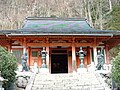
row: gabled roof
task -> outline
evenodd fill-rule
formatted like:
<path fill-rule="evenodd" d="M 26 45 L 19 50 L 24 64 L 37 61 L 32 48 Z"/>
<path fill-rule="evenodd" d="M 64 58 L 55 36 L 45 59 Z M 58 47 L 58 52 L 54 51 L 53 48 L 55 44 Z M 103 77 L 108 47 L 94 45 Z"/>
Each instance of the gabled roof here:
<path fill-rule="evenodd" d="M 40 17 L 30 17 L 26 18 L 26 19 L 22 28 L 17 30 L 1 31 L 0 32 L 1 33 L 12 35 L 90 35 L 99 36 L 103 35 L 107 36 L 106 35 L 110 36 L 115 35 L 120 35 L 120 31 L 112 30 L 97 30 L 91 27 L 90 26 L 87 21 L 86 19 L 74 18 L 56 18 Z"/>
<path fill-rule="evenodd" d="M 50 34 L 112 34 L 116 32 L 117 31 L 103 30 L 97 30 L 91 27 L 90 26 L 87 21 L 86 19 L 76 18 L 58 18 L 42 17 L 27 17 L 23 27 L 21 30 L 25 31 L 23 33 L 29 34 L 32 33 L 32 34 L 34 33 L 47 34 L 45 33 Z"/>
<path fill-rule="evenodd" d="M 31 17 L 27 18 L 26 22 L 25 22 L 23 27 L 22 30 L 37 31 L 43 33 L 77 33 L 83 31 L 89 31 L 94 29 L 90 27 L 88 23 L 87 23 L 85 19 L 73 18 L 69 18 L 65 19 L 61 18 L 29 18 Z"/>

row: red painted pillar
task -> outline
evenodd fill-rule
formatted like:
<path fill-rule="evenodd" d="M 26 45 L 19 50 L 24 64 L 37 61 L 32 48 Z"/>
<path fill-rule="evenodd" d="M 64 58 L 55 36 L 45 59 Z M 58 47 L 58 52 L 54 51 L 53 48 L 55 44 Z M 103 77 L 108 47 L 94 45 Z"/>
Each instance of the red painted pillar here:
<path fill-rule="evenodd" d="M 94 59 L 94 63 L 96 66 L 98 62 L 97 59 L 97 41 L 95 37 L 94 39 L 93 52 Z"/>
<path fill-rule="evenodd" d="M 76 71 L 76 57 L 75 46 L 76 45 L 72 44 L 72 71 Z"/>
<path fill-rule="evenodd" d="M 49 67 L 49 46 L 47 46 L 46 49 L 47 54 L 46 59 L 46 63 L 48 69 Z"/>
<path fill-rule="evenodd" d="M 108 47 L 110 46 L 108 45 L 105 46 L 106 59 L 106 64 L 110 64 L 109 55 L 108 51 L 109 51 Z"/>
<path fill-rule="evenodd" d="M 30 67 L 30 57 L 31 53 L 30 55 L 31 51 L 31 49 L 32 48 L 28 47 L 28 64 Z"/>
<path fill-rule="evenodd" d="M 88 45 L 87 50 L 87 64 L 88 66 L 91 62 L 90 61 L 90 47 Z"/>
<path fill-rule="evenodd" d="M 97 47 L 95 45 L 93 48 L 94 59 L 94 63 L 96 66 L 98 62 L 97 59 Z"/>

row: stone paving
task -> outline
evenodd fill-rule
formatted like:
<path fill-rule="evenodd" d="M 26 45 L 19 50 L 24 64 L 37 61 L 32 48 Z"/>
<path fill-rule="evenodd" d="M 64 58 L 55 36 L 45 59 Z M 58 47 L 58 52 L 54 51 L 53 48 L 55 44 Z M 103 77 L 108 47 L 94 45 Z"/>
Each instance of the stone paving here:
<path fill-rule="evenodd" d="M 32 89 L 30 90 L 110 90 L 105 84 L 98 73 L 94 73 L 86 72 L 87 73 L 83 73 L 77 74 L 79 73 L 62 74 L 36 74 L 36 76 L 32 86 Z"/>

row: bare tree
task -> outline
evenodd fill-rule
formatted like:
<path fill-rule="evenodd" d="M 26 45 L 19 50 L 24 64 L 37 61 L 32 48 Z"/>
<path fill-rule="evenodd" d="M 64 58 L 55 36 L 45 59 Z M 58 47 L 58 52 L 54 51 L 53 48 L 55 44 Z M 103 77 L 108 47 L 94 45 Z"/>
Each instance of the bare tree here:
<path fill-rule="evenodd" d="M 48 17 L 52 16 L 63 17 L 74 17 L 85 18 L 89 21 L 91 26 L 96 28 L 103 29 L 104 27 L 104 23 L 108 22 L 106 21 L 108 20 L 104 18 L 112 12 L 112 4 L 115 3 L 118 5 L 120 4 L 120 0 L 0 0 L 0 29 L 15 29 L 20 28 L 21 25 L 24 20 L 27 16 Z"/>

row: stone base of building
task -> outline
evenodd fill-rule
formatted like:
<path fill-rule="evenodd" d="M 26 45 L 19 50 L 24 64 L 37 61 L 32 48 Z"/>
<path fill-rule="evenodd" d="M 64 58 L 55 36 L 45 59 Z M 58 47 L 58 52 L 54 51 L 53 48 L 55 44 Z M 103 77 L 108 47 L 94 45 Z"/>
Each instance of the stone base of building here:
<path fill-rule="evenodd" d="M 77 71 L 77 73 L 83 73 L 87 72 L 87 69 L 85 68 L 78 68 Z"/>
<path fill-rule="evenodd" d="M 44 74 L 49 74 L 49 69 L 47 68 L 40 68 L 39 71 L 39 73 Z"/>

